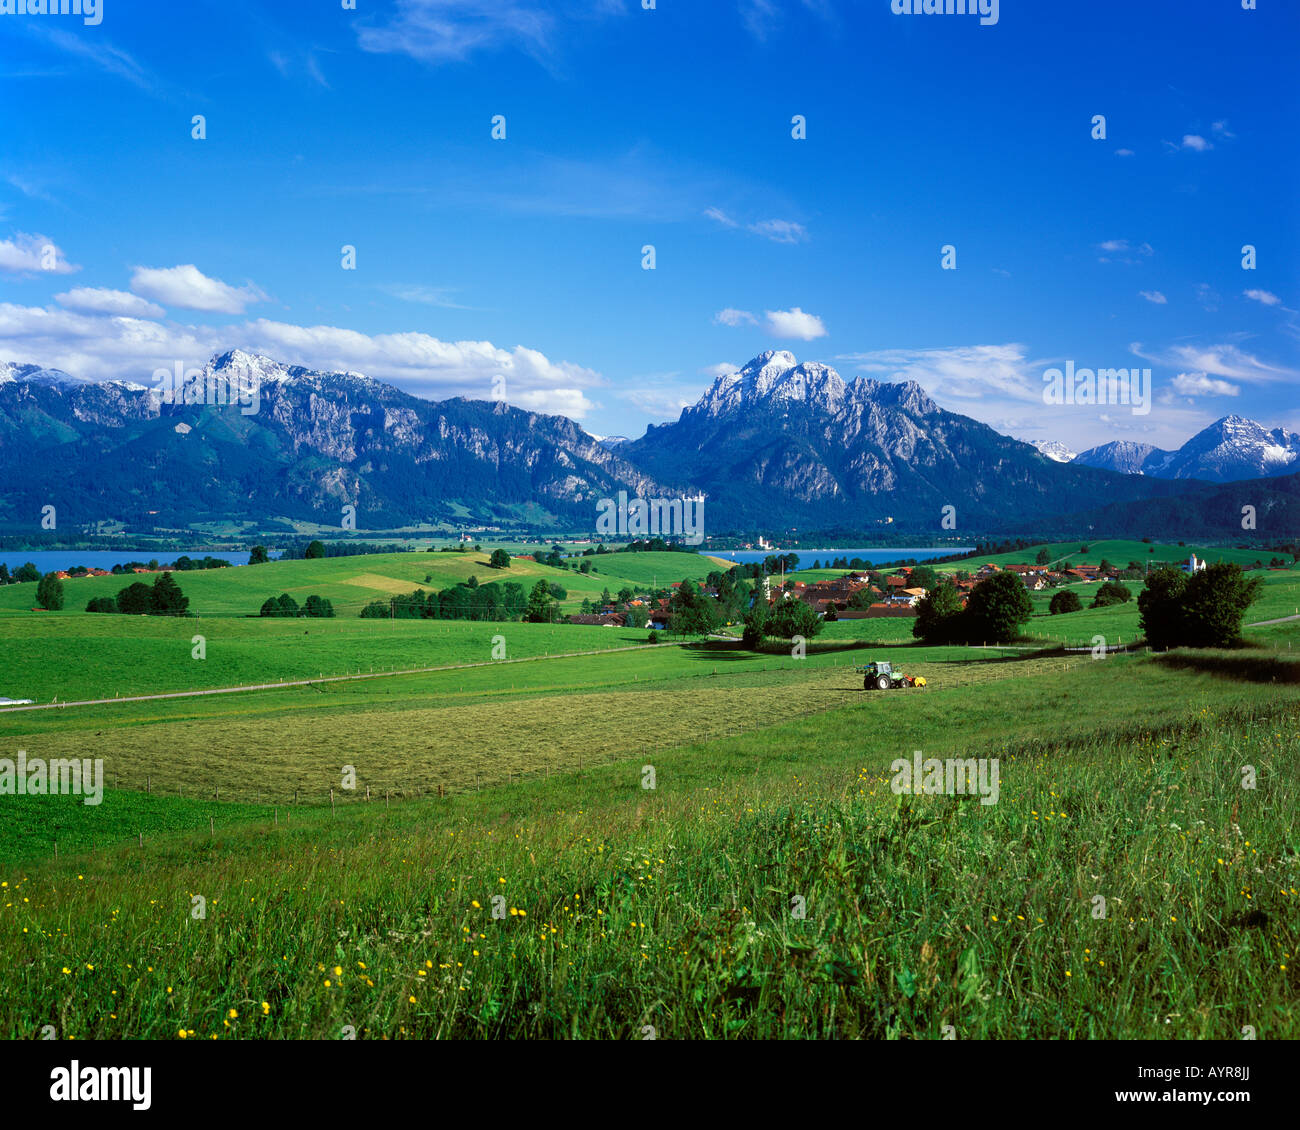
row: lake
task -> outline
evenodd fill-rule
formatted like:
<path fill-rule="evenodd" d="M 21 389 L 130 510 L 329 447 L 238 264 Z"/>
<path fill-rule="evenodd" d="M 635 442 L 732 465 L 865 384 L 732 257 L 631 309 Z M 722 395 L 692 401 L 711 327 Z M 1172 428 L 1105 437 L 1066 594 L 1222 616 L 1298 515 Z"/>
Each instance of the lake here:
<path fill-rule="evenodd" d="M 739 563 L 760 563 L 768 557 L 792 552 L 798 555 L 800 568 L 810 568 L 815 561 L 820 560 L 825 568 L 832 559 L 843 557 L 850 560 L 855 557 L 875 563 L 883 563 L 910 558 L 920 561 L 948 555 L 971 552 L 975 547 L 948 547 L 894 548 L 887 547 L 861 548 L 770 549 L 759 551 L 709 551 L 708 555 Z"/>

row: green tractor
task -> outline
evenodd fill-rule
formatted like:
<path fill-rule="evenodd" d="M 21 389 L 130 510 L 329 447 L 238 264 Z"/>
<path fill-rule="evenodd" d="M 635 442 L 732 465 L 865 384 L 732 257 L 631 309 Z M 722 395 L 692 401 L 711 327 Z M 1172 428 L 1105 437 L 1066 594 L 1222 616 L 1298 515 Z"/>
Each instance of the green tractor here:
<path fill-rule="evenodd" d="M 924 676 L 909 676 L 893 670 L 891 662 L 873 662 L 864 666 L 855 667 L 855 672 L 864 674 L 864 689 L 876 689 L 885 690 L 927 686 Z"/>

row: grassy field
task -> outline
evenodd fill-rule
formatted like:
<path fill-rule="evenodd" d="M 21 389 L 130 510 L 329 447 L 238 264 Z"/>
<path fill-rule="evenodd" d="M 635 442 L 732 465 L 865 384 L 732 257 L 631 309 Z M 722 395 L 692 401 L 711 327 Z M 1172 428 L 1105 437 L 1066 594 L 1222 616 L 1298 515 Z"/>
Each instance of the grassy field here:
<path fill-rule="evenodd" d="M 12 970 L 0 1008 L 0 1034 L 29 1038 L 47 1022 L 67 1037 L 335 1037 L 349 1024 L 363 1037 L 509 1036 L 682 1037 L 841 1036 L 939 1038 L 948 1024 L 962 1037 L 1230 1038 L 1248 1022 L 1266 1039 L 1300 1036 L 1294 951 L 1300 943 L 1292 783 L 1299 768 L 1296 685 L 1261 685 L 1229 654 L 1205 671 L 1131 657 L 1060 672 L 1048 661 L 964 665 L 971 680 L 943 693 L 879 696 L 828 686 L 817 713 L 662 749 L 463 795 L 329 808 L 229 809 L 205 828 L 215 806 L 179 799 L 112 795 L 99 812 L 28 798 L 26 816 L 5 821 L 5 859 L 29 843 L 40 805 L 43 823 L 104 820 L 95 853 L 8 866 L 0 938 Z M 893 795 L 887 787 L 889 761 L 919 747 L 929 755 L 998 756 L 1003 768 L 1001 802 Z M 146 845 L 106 846 L 135 822 Z M 1241 765 L 1254 766 L 1258 788 L 1241 789 Z M 784 694 L 787 709 L 810 704 L 806 695 Z M 643 789 L 645 763 L 655 767 L 656 789 Z M 1094 917 L 1095 896 L 1107 899 L 1107 917 Z M 305 730 L 284 724 L 288 746 Z"/>
<path fill-rule="evenodd" d="M 488 1037 L 705 1038 L 1233 1038 L 1250 1023 L 1263 1039 L 1300 1038 L 1300 858 L 1293 787 L 1300 768 L 1300 620 L 1247 631 L 1248 647 L 1229 652 L 1115 655 L 916 646 L 909 619 L 832 622 L 799 659 L 775 644 L 758 654 L 724 642 L 647 647 L 646 632 L 569 626 L 418 621 L 280 621 L 209 616 L 187 621 L 13 611 L 0 617 L 4 693 L 62 700 L 419 665 L 446 669 L 241 693 L 0 714 L 0 757 L 102 759 L 107 792 L 98 807 L 68 796 L 0 796 L 0 950 L 10 971 L 0 1002 L 0 1038 L 35 1038 L 47 1024 L 62 1038 L 338 1038 L 349 1025 L 362 1038 Z M 927 756 L 997 759 L 999 801 L 900 794 L 890 788 L 891 761 Z M 1136 605 L 1050 617 L 1039 597 L 1030 635 L 1044 640 L 1136 632 Z M 853 667 L 883 653 L 929 683 L 924 690 L 866 691 Z M 1272 574 L 1250 620 L 1291 614 L 1296 574 Z M 194 633 L 207 633 L 207 659 L 190 658 Z M 503 636 L 509 663 L 492 659 L 493 636 Z M 285 564 L 293 572 L 359 560 Z"/>
<path fill-rule="evenodd" d="M 616 594 L 623 585 L 644 589 L 656 582 L 661 588 L 686 578 L 698 580 L 728 563 L 690 553 L 605 554 L 591 559 L 597 572 L 588 575 L 515 559 L 508 569 L 494 570 L 487 565 L 490 550 L 477 553 L 398 553 L 265 563 L 250 567 L 188 572 L 175 575 L 190 603 L 189 611 L 201 616 L 255 616 L 266 598 L 288 592 L 300 605 L 313 593 L 331 600 L 339 616 L 356 615 L 367 603 L 420 589 L 439 590 L 476 576 L 481 583 L 496 581 L 521 583 L 527 592 L 540 578 L 560 585 L 568 591 L 565 610 L 576 611 L 583 599 L 597 599 L 605 588 Z M 106 576 L 64 581 L 66 612 L 81 612 L 93 597 L 114 596 L 136 578 L 152 584 L 153 577 Z M 26 612 L 35 605 L 35 582 L 0 587 L 0 612 Z"/>

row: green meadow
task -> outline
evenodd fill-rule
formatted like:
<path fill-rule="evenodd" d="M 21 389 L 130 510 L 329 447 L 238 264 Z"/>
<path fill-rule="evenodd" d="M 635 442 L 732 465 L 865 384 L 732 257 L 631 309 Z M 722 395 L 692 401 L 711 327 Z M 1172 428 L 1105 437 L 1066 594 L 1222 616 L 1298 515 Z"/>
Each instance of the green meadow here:
<path fill-rule="evenodd" d="M 1237 651 L 1110 655 L 1061 652 L 1059 639 L 1137 636 L 1136 604 L 1051 617 L 1039 596 L 1026 644 L 990 649 L 917 646 L 908 620 L 835 621 L 797 658 L 776 643 L 756 653 L 724 641 L 648 645 L 645 631 L 511 623 L 249 619 L 210 611 L 255 597 L 248 576 L 272 567 L 291 593 L 366 573 L 408 586 L 402 554 L 254 567 L 181 578 L 202 613 L 189 621 L 18 610 L 0 616 L 1 694 L 63 701 L 307 679 L 308 686 L 0 714 L 0 757 L 102 759 L 106 791 L 98 807 L 71 796 L 0 796 L 0 948 L 11 971 L 0 999 L 0 1038 L 35 1038 L 50 1024 L 60 1038 L 621 1038 L 1236 1038 L 1250 1024 L 1263 1040 L 1300 1037 L 1300 859 L 1293 785 L 1300 771 L 1300 620 L 1250 630 Z M 997 759 L 998 800 L 894 791 L 891 762 L 923 756 Z M 853 667 L 881 655 L 928 680 L 925 689 L 866 691 Z M 1248 621 L 1292 614 L 1297 574 L 1272 572 Z M 206 659 L 192 659 L 193 635 L 205 634 Z"/>
<path fill-rule="evenodd" d="M 656 583 L 660 588 L 687 578 L 699 580 L 715 569 L 730 567 L 730 563 L 692 553 L 605 554 L 588 558 L 597 572 L 586 574 L 515 558 L 506 570 L 489 567 L 490 547 L 482 552 L 397 553 L 273 562 L 255 566 L 174 574 L 190 602 L 189 611 L 199 616 L 256 616 L 265 599 L 287 592 L 301 605 L 312 593 L 331 600 L 339 616 L 358 614 L 366 604 L 417 590 L 437 591 L 476 576 L 480 582 L 516 582 L 530 590 L 540 578 L 558 584 L 567 590 L 566 611 L 576 611 L 583 599 L 597 599 L 605 588 L 615 594 L 625 585 L 644 588 Z M 93 597 L 111 597 L 138 578 L 152 584 L 153 577 L 109 576 L 65 580 L 65 610 L 80 612 Z M 0 587 L 0 612 L 27 612 L 35 605 L 35 583 Z"/>

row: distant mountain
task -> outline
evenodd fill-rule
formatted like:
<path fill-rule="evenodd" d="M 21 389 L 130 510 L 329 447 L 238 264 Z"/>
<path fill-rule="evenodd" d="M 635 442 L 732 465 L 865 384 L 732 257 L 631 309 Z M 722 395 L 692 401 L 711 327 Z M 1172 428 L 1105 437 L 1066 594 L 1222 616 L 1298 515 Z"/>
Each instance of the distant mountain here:
<path fill-rule="evenodd" d="M 1090 449 L 1077 456 L 1073 462 L 1087 466 L 1166 479 L 1195 479 L 1223 482 L 1288 475 L 1300 470 L 1300 435 L 1281 428 L 1269 430 L 1257 422 L 1230 414 L 1212 424 L 1175 451 L 1165 451 L 1149 445 L 1118 441 Z"/>
<path fill-rule="evenodd" d="M 1157 465 L 1168 459 L 1172 453 L 1156 448 L 1152 445 L 1125 441 L 1113 441 L 1084 451 L 1073 459 L 1074 463 L 1110 470 L 1125 474 L 1146 474 L 1148 466 Z"/>
<path fill-rule="evenodd" d="M 844 381 L 835 370 L 821 363 L 801 363 L 787 351 L 768 351 L 734 373 L 718 377 L 710 389 L 674 423 L 648 429 L 644 437 L 620 448 L 620 455 L 660 481 L 697 483 L 707 491 L 713 529 L 788 526 L 810 529 L 893 520 L 899 529 L 940 530 L 944 506 L 955 507 L 956 528 L 1005 528 L 1011 521 L 1054 515 L 1136 497 L 1176 493 L 1157 481 L 1127 479 L 1087 467 L 1059 463 L 975 420 L 941 409 L 916 382 Z"/>
<path fill-rule="evenodd" d="M 1076 453 L 1059 441 L 1038 441 L 1031 443 L 1039 452 L 1056 462 L 1067 463 L 1075 459 Z"/>
<path fill-rule="evenodd" d="M 624 489 L 633 495 L 662 495 L 659 484 L 597 442 L 568 418 L 528 412 L 499 403 L 455 399 L 436 404 L 359 374 L 319 372 L 236 351 L 214 357 L 201 372 L 205 399 L 221 403 L 168 403 L 158 389 L 123 382 L 85 383 L 29 365 L 0 365 L 0 519 L 7 525 L 37 524 L 44 504 L 55 504 L 60 527 L 123 519 L 135 527 L 186 527 L 203 522 L 340 524 L 344 505 L 355 506 L 358 529 L 382 529 L 441 520 L 545 524 L 549 520 L 594 523 L 597 500 Z M 236 392 L 258 387 L 257 412 L 241 412 Z"/>

